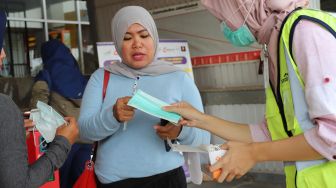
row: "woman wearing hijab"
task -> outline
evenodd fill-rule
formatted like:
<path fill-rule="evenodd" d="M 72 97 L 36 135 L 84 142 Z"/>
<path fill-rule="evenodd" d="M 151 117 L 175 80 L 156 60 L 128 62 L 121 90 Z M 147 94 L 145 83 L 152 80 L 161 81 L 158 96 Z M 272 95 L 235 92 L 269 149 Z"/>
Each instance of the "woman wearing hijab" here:
<path fill-rule="evenodd" d="M 205 129 L 229 141 L 221 147 L 229 150 L 221 160 L 209 169 L 213 170 L 222 169 L 218 182 L 231 181 L 235 178 L 239 178 L 258 162 L 267 161 L 284 161 L 287 187 L 336 187 L 336 180 L 333 176 L 336 172 L 336 101 L 335 84 L 336 66 L 335 62 L 336 56 L 336 18 L 321 11 L 305 9 L 308 4 L 308 0 L 232 0 L 228 1 L 220 0 L 201 0 L 205 7 L 222 22 L 221 27 L 226 38 L 233 44 L 237 46 L 243 46 L 248 45 L 256 41 L 260 44 L 267 45 L 269 51 L 265 51 L 266 59 L 269 63 L 269 81 L 266 85 L 266 108 L 265 121 L 259 125 L 244 125 L 209 116 L 199 112 L 186 103 L 178 103 L 164 109 L 183 115 L 184 119 L 180 124 Z"/>
<path fill-rule="evenodd" d="M 177 68 L 173 64 L 157 60 L 156 55 L 158 44 L 158 35 L 155 23 L 148 11 L 141 7 L 135 6 L 121 8 L 115 15 L 112 22 L 112 34 L 118 54 L 122 57 L 122 62 L 116 62 L 103 69 L 109 71 L 110 77 L 106 91 L 106 98 L 102 98 L 104 70 L 99 68 L 91 77 L 85 90 L 83 98 L 79 121 L 81 138 L 93 141 L 98 141 L 98 147 L 95 165 L 95 170 L 99 183 L 98 187 L 135 187 L 186 188 L 186 180 L 182 166 L 184 162 L 183 156 L 177 152 L 166 152 L 164 143 L 161 138 L 178 139 L 181 144 L 195 145 L 206 144 L 210 143 L 210 136 L 208 132 L 195 128 L 177 126 L 170 124 L 163 127 L 157 125 L 160 119 L 137 110 L 126 105 L 135 90 L 139 89 L 161 100 L 169 103 L 184 100 L 194 105 L 198 110 L 203 111 L 200 94 L 191 78 L 184 72 Z M 127 129 L 123 128 L 126 121 Z"/>
<path fill-rule="evenodd" d="M 28 159 L 28 154 L 26 144 L 25 130 L 24 126 L 28 126 L 32 126 L 32 122 L 28 121 L 24 125 L 23 116 L 19 109 L 7 95 L 0 94 L 0 149 L 1 147 L 0 156 L 0 183 L 1 187 L 19 188 L 38 187 L 48 181 L 53 174 L 54 170 L 61 167 L 66 158 L 71 146 L 77 138 L 78 134 L 78 130 L 76 120 L 73 118 L 65 118 L 69 122 L 68 126 L 63 125 L 57 129 L 56 137 L 50 144 L 47 151 L 36 161 L 32 164 L 28 164 L 27 157 Z M 0 47 L 1 51 L 0 62 L 0 68 L 2 65 L 2 60 L 5 56 L 5 54 L 2 47 L 4 34 L 6 26 L 6 16 L 4 12 L 0 11 Z"/>
<path fill-rule="evenodd" d="M 78 64 L 68 48 L 63 43 L 56 39 L 54 39 L 42 44 L 41 51 L 43 66 L 43 68 L 35 78 L 36 81 L 33 86 L 31 102 L 31 108 L 36 108 L 36 104 L 38 100 L 49 104 L 57 111 L 64 116 L 72 116 L 78 119 L 80 109 L 81 101 L 87 81 L 80 71 Z M 60 188 L 71 188 L 84 169 L 85 163 L 90 157 L 92 148 L 92 144 L 75 143 L 72 147 L 67 159 L 64 164 L 60 169 Z"/>

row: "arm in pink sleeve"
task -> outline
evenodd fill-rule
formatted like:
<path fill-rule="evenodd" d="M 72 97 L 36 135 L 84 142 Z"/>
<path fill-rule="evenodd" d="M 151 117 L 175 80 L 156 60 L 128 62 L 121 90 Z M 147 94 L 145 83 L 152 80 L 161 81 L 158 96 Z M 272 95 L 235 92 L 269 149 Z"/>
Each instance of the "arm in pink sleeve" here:
<path fill-rule="evenodd" d="M 271 138 L 268 129 L 267 130 L 266 120 L 265 120 L 260 124 L 250 124 L 248 125 L 250 129 L 251 133 L 251 135 L 253 142 L 262 142 L 271 141 Z"/>
<path fill-rule="evenodd" d="M 307 21 L 300 21 L 294 33 L 293 51 L 295 62 L 296 62 L 302 77 L 305 83 L 305 93 L 310 117 L 314 123 L 315 127 L 310 130 L 305 132 L 304 135 L 308 143 L 317 151 L 326 158 L 330 160 L 335 160 L 336 156 L 336 60 L 336 39 L 329 32 L 313 22 Z"/>

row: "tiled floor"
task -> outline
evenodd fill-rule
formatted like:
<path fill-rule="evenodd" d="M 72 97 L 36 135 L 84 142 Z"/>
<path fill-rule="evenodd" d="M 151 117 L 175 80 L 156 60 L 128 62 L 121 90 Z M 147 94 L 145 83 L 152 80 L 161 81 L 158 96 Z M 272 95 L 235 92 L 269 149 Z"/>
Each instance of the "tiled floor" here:
<path fill-rule="evenodd" d="M 249 173 L 251 174 L 247 174 L 239 180 L 235 180 L 230 183 L 204 182 L 200 185 L 191 184 L 193 183 L 188 184 L 188 188 L 285 188 L 285 175 L 269 174 Z"/>

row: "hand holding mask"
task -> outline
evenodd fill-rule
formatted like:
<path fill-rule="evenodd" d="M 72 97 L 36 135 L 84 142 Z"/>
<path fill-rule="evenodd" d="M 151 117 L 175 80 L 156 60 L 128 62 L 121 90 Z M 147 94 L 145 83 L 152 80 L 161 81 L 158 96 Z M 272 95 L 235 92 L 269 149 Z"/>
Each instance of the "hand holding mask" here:
<path fill-rule="evenodd" d="M 167 120 L 175 124 L 179 123 L 178 122 L 181 118 L 181 116 L 175 113 L 162 110 L 163 105 L 164 106 L 170 105 L 138 89 L 133 96 L 129 101 L 127 105 L 131 106 L 156 117 Z"/>
<path fill-rule="evenodd" d="M 49 143 L 54 139 L 56 133 L 56 129 L 60 126 L 67 123 L 61 115 L 57 112 L 50 106 L 40 101 L 38 101 L 36 107 L 37 105 L 37 109 L 35 109 L 31 110 L 30 117 L 29 119 L 32 119 L 35 123 L 36 128 L 41 134 L 48 144 Z"/>

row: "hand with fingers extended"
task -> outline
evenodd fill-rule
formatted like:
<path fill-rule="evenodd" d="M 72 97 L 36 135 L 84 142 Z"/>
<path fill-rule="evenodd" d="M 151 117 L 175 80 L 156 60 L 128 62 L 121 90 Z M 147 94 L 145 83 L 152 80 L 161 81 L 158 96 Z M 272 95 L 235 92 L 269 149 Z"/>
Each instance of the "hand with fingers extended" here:
<path fill-rule="evenodd" d="M 179 121 L 179 125 L 194 126 L 198 127 L 202 119 L 205 114 L 199 111 L 193 107 L 193 106 L 186 102 L 177 102 L 179 103 L 174 103 L 169 106 L 167 106 L 163 107 L 163 110 L 176 113 L 181 115 L 183 118 Z"/>
<path fill-rule="evenodd" d="M 113 114 L 117 121 L 122 122 L 128 121 L 132 119 L 134 115 L 134 108 L 130 106 L 127 105 L 128 101 L 132 98 L 129 96 L 126 97 L 118 98 L 116 102 L 113 107 Z"/>
<path fill-rule="evenodd" d="M 63 118 L 68 122 L 68 125 L 65 125 L 65 124 L 57 128 L 56 133 L 56 135 L 60 135 L 65 137 L 70 143 L 71 144 L 73 144 L 77 139 L 79 135 L 79 131 L 76 119 L 73 117 L 67 117 Z"/>
<path fill-rule="evenodd" d="M 165 139 L 169 138 L 170 139 L 176 139 L 179 135 L 182 129 L 182 126 L 178 126 L 171 124 L 173 123 L 168 123 L 167 125 L 163 126 L 159 125 L 155 125 L 154 128 L 156 131 L 156 132 L 160 138 Z"/>
<path fill-rule="evenodd" d="M 253 154 L 252 149 L 252 145 L 248 143 L 245 143 L 229 141 L 221 146 L 221 148 L 227 150 L 227 151 L 223 157 L 216 163 L 209 168 L 210 171 L 213 172 L 220 170 L 221 172 L 219 176 L 214 178 L 220 183 L 224 181 L 231 182 L 234 178 L 238 179 L 248 172 L 256 163 L 257 162 L 254 155 Z"/>

